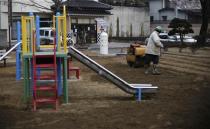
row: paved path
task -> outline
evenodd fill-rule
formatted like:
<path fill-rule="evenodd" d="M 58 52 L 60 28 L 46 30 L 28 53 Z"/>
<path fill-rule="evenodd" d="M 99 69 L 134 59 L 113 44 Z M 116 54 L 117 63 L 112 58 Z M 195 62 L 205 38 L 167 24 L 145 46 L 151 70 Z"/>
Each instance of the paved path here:
<path fill-rule="evenodd" d="M 121 43 L 117 42 L 110 42 L 109 45 L 109 54 L 122 54 L 126 53 L 127 48 L 129 47 L 131 43 L 123 43 L 119 42 Z M 88 48 L 89 50 L 99 53 L 100 49 L 100 45 L 98 44 L 91 44 Z"/>

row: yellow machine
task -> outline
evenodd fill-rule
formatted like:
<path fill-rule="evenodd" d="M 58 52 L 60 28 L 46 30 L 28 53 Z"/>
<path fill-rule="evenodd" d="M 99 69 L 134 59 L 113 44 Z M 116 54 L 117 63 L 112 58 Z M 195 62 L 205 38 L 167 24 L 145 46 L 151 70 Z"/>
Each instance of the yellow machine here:
<path fill-rule="evenodd" d="M 143 45 L 139 45 L 141 44 L 133 43 L 135 44 L 131 44 L 127 51 L 126 60 L 127 60 L 127 64 L 131 67 L 135 67 L 144 66 L 145 54 L 145 46 Z"/>

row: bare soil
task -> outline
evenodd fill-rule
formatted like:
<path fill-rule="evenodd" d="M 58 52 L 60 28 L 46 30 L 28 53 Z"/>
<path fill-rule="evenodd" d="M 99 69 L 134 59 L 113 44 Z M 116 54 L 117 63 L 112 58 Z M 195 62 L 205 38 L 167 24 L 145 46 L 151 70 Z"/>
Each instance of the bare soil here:
<path fill-rule="evenodd" d="M 81 79 L 77 81 L 73 75 L 69 83 L 69 104 L 61 104 L 56 112 L 50 108 L 40 108 L 37 112 L 33 112 L 28 108 L 27 104 L 23 103 L 23 80 L 19 81 L 15 81 L 15 61 L 11 59 L 6 68 L 1 62 L 0 71 L 0 129 L 210 129 L 210 78 L 209 74 L 210 62 L 210 48 L 204 48 L 200 50 L 195 54 L 191 54 L 190 50 L 186 49 L 182 53 L 178 53 L 178 49 L 174 48 L 163 54 L 160 61 L 160 67 L 161 75 L 144 75 L 144 68 L 131 68 L 127 65 L 126 60 L 124 55 L 118 56 L 98 56 L 98 54 L 83 50 L 83 52 L 129 83 L 150 83 L 160 88 L 156 94 L 143 94 L 143 101 L 137 102 L 132 95 L 126 94 L 110 82 L 101 77 L 90 69 L 84 65 L 73 59 L 73 64 L 81 68 Z"/>

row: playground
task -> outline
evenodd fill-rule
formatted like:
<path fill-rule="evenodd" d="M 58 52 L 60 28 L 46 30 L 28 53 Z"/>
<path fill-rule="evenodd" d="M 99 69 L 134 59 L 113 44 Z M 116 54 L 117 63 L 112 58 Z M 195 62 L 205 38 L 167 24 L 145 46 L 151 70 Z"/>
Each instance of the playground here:
<path fill-rule="evenodd" d="M 158 76 L 152 75 L 144 75 L 144 68 L 132 68 L 127 65 L 124 55 L 116 56 L 101 56 L 97 53 L 86 50 L 81 50 L 83 53 L 128 82 L 137 83 L 150 83 L 159 87 L 157 93 L 153 94 L 143 94 L 143 100 L 139 102 L 131 95 L 126 93 L 75 59 L 73 59 L 73 65 L 77 66 L 81 69 L 81 73 L 79 81 L 73 75 L 69 81 L 68 79 L 68 98 L 69 104 L 61 103 L 56 111 L 51 108 L 42 108 L 35 112 L 31 112 L 31 106 L 24 103 L 23 94 L 24 89 L 23 82 L 25 80 L 17 81 L 15 79 L 15 71 L 16 67 L 15 62 L 15 53 L 10 54 L 11 58 L 8 62 L 6 68 L 1 64 L 0 77 L 0 127 L 3 129 L 54 129 L 65 129 L 69 128 L 74 129 L 131 129 L 206 129 L 210 128 L 209 122 L 210 116 L 209 108 L 210 106 L 210 95 L 209 60 L 210 48 L 203 48 L 197 51 L 197 54 L 193 55 L 187 49 L 182 52 L 184 53 L 178 53 L 178 48 L 169 49 L 161 58 L 160 65 L 160 70 L 162 74 Z M 177 58 L 173 58 L 175 54 Z"/>
<path fill-rule="evenodd" d="M 5 129 L 59 129 L 77 128 L 86 129 L 153 129 L 205 129 L 210 127 L 208 120 L 210 117 L 209 107 L 210 79 L 209 72 L 210 56 L 210 49 L 207 47 L 199 49 L 194 55 L 189 48 L 183 48 L 182 53 L 178 53 L 178 48 L 170 48 L 161 55 L 160 64 L 161 75 L 144 75 L 144 67 L 135 68 L 128 65 L 126 59 L 126 55 L 122 53 L 121 55 L 108 54 L 108 37 L 105 32 L 101 32 L 100 47 L 106 43 L 106 52 L 99 54 L 98 50 L 82 49 L 67 44 L 66 19 L 66 10 L 64 5 L 62 14 L 58 13 L 53 17 L 53 25 L 51 29 L 53 36 L 52 42 L 47 45 L 42 45 L 40 41 L 40 21 L 39 16 L 34 16 L 32 12 L 27 16 L 21 16 L 21 22 L 17 22 L 17 44 L 7 51 L 2 52 L 1 60 L 5 59 L 10 54 L 7 63 L 2 64 L 0 72 L 0 128 Z M 141 55 L 144 55 L 145 48 L 140 49 Z M 122 52 L 128 48 L 117 48 Z"/>

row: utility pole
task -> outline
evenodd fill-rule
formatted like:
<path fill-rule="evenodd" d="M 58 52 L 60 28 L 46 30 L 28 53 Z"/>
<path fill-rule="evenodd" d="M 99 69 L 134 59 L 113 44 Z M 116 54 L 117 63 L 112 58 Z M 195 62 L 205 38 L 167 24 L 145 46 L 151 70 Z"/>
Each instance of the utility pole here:
<path fill-rule="evenodd" d="M 8 28 L 9 42 L 9 48 L 11 48 L 11 35 L 12 21 L 12 0 L 8 0 Z"/>

